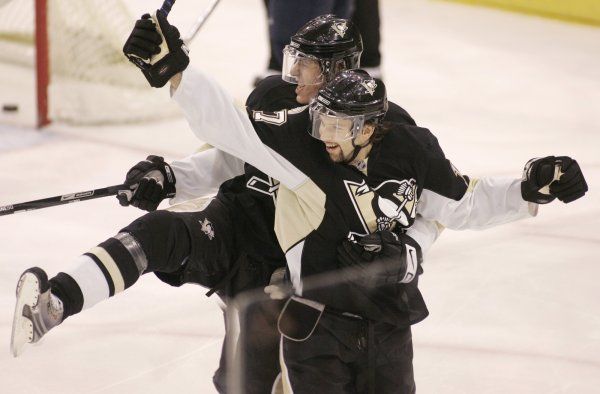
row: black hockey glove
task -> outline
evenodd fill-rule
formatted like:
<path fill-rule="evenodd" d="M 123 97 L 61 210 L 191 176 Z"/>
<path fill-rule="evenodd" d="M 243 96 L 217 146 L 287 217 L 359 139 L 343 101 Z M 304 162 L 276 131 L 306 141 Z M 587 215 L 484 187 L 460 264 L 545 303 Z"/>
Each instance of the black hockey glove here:
<path fill-rule="evenodd" d="M 128 171 L 124 184 L 130 186 L 129 190 L 118 191 L 117 197 L 121 205 L 125 206 L 132 205 L 146 211 L 152 211 L 156 210 L 161 201 L 166 198 L 170 198 L 175 196 L 175 176 L 170 166 L 166 163 L 162 157 L 150 155 L 145 161 L 141 161 Z"/>
<path fill-rule="evenodd" d="M 404 234 L 398 235 L 390 231 L 380 231 L 363 237 L 356 243 L 345 241 L 338 247 L 338 261 L 341 268 L 348 268 L 351 275 L 357 275 L 356 282 L 370 288 L 374 288 L 385 285 L 410 282 L 423 271 L 420 266 L 422 259 L 420 246 L 411 238 Z"/>
<path fill-rule="evenodd" d="M 189 63 L 188 50 L 181 39 L 177 28 L 169 24 L 165 15 L 160 10 L 156 12 L 156 21 L 148 14 L 143 15 L 136 23 L 123 48 L 124 55 L 141 70 L 152 87 L 162 87 L 176 74 L 186 69 Z"/>
<path fill-rule="evenodd" d="M 521 192 L 524 200 L 540 204 L 545 204 L 550 202 L 557 198 L 565 203 L 571 202 L 581 197 L 588 191 L 588 187 L 582 172 L 577 162 L 568 156 L 549 157 L 531 159 L 525 166 L 521 186 Z"/>

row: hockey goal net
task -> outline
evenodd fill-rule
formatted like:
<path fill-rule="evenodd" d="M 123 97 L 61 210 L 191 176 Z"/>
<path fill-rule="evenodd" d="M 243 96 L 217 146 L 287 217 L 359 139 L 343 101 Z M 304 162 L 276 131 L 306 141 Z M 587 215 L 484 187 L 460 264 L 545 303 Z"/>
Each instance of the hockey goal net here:
<path fill-rule="evenodd" d="M 169 101 L 167 89 L 159 90 L 151 89 L 140 72 L 122 55 L 121 48 L 135 20 L 121 0 L 0 0 L 0 66 L 9 67 L 2 78 L 11 78 L 10 70 L 27 69 L 36 77 L 35 91 L 36 99 L 31 101 L 36 107 L 38 125 L 44 125 L 51 121 L 60 121 L 73 124 L 103 124 L 148 121 L 177 115 L 179 110 Z"/>

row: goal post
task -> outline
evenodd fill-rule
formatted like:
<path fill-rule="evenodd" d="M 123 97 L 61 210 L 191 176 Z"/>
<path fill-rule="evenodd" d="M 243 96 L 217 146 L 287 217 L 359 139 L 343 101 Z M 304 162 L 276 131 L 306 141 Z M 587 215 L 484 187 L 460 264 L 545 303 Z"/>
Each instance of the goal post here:
<path fill-rule="evenodd" d="M 37 119 L 36 124 L 38 128 L 44 127 L 50 123 L 48 115 L 48 96 L 49 74 L 48 34 L 47 17 L 47 0 L 35 0 L 35 56 L 36 78 L 36 89 Z"/>
<path fill-rule="evenodd" d="M 0 0 L 0 74 L 11 83 L 2 85 L 13 85 L 15 90 L 30 89 L 31 98 L 26 105 L 36 107 L 37 119 L 36 124 L 41 127 L 53 122 L 81 125 L 135 123 L 165 119 L 181 114 L 170 99 L 167 89 L 151 89 L 141 72 L 124 57 L 122 47 L 135 21 L 122 0 Z M 25 84 L 20 84 L 17 75 L 32 75 L 35 80 L 31 88 Z M 25 94 L 16 91 L 14 97 Z M 3 97 L 10 93 L 2 92 Z M 6 73 L 2 67 L 8 67 Z"/>

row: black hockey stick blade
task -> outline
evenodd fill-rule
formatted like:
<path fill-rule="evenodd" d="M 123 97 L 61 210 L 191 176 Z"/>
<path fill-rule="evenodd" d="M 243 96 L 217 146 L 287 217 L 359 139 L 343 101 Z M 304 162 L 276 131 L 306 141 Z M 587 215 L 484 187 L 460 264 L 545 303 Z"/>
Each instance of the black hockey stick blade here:
<path fill-rule="evenodd" d="M 107 187 L 57 196 L 36 200 L 20 203 L 12 204 L 4 206 L 0 206 L 0 216 L 12 214 L 17 212 L 21 212 L 45 208 L 54 206 L 67 204 L 81 201 L 117 195 L 119 191 L 126 190 L 130 190 L 129 186 L 125 185 L 115 185 Z"/>

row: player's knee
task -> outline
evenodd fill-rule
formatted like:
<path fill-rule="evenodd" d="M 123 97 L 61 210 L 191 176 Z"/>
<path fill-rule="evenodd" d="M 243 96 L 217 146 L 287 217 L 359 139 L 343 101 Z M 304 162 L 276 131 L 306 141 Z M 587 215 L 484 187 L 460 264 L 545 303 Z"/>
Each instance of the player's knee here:
<path fill-rule="evenodd" d="M 149 261 L 151 271 L 164 269 L 172 264 L 180 264 L 182 259 L 189 254 L 190 246 L 190 236 L 184 218 L 178 213 L 161 210 L 147 214 L 137 219 L 129 225 L 121 230 L 132 235 L 140 244 Z"/>
<path fill-rule="evenodd" d="M 175 213 L 162 210 L 161 210 L 148 213 L 132 222 L 132 223 L 123 229 L 122 232 L 127 232 L 135 236 L 139 236 L 141 238 L 145 238 L 149 236 L 154 237 L 162 237 L 167 236 L 172 232 L 177 232 L 178 229 L 184 225 L 183 221 Z"/>

